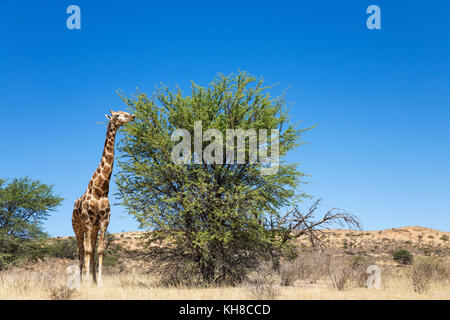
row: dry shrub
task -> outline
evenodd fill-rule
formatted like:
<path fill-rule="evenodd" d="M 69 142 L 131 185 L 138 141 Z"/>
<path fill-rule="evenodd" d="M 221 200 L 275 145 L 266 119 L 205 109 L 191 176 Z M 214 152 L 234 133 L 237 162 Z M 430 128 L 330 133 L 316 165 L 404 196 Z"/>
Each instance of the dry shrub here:
<path fill-rule="evenodd" d="M 119 284 L 121 288 L 135 288 L 146 289 L 155 288 L 155 285 L 152 283 L 144 281 L 138 279 L 130 278 L 123 278 L 125 279 L 120 279 L 120 280 Z"/>
<path fill-rule="evenodd" d="M 432 281 L 441 282 L 448 281 L 450 273 L 449 270 L 448 265 L 443 262 L 435 257 L 417 257 L 414 261 L 411 268 L 411 283 L 415 292 L 420 293 L 427 291 L 430 287 Z"/>
<path fill-rule="evenodd" d="M 2 272 L 0 278 L 1 279 L 0 284 L 2 287 L 6 287 L 20 295 L 25 295 L 31 288 L 31 283 L 34 283 L 31 281 L 30 272 L 21 272 L 21 275 L 17 275 L 10 272 Z"/>
<path fill-rule="evenodd" d="M 350 287 L 352 281 L 354 276 L 353 275 L 353 271 L 351 267 L 346 265 L 342 266 L 338 266 L 329 269 L 329 273 L 328 274 L 331 281 L 332 287 L 340 291 L 342 291 Z"/>
<path fill-rule="evenodd" d="M 21 295 L 25 295 L 33 289 L 33 287 L 38 287 L 48 289 L 54 286 L 55 278 L 57 278 L 57 272 L 53 271 L 48 271 L 42 272 L 17 269 L 1 272 L 0 283 L 1 287 L 7 287 Z"/>
<path fill-rule="evenodd" d="M 297 275 L 298 279 L 307 280 L 312 284 L 316 283 L 320 279 L 327 275 L 328 265 L 330 261 L 327 253 L 323 252 L 317 252 L 313 251 L 313 252 L 304 253 L 298 257 L 296 265 L 297 269 Z"/>
<path fill-rule="evenodd" d="M 58 286 L 56 287 L 50 288 L 50 292 L 49 296 L 51 300 L 69 300 L 73 299 L 76 295 L 76 289 L 70 289 L 66 287 L 68 286 L 63 285 L 62 286 Z"/>
<path fill-rule="evenodd" d="M 65 292 L 66 288 L 65 284 L 67 279 L 67 275 L 65 271 L 68 264 L 73 263 L 73 260 L 64 259 L 50 258 L 45 260 L 36 262 L 32 264 L 26 264 L 22 267 L 5 270 L 0 272 L 0 288 L 7 288 L 11 295 L 26 297 L 33 296 L 37 289 L 41 290 L 45 295 L 51 299 L 66 299 L 73 298 L 74 293 Z"/>
<path fill-rule="evenodd" d="M 356 287 L 358 287 L 362 288 L 367 287 L 367 280 L 369 276 L 366 271 L 368 266 L 358 266 L 356 267 L 352 267 L 352 284 Z"/>
<path fill-rule="evenodd" d="M 352 271 L 352 281 L 354 286 L 357 287 L 366 287 L 367 285 L 367 280 L 369 275 L 367 273 L 367 268 L 374 263 L 368 258 L 364 256 L 359 255 L 354 257 L 351 259 L 350 264 Z"/>
<path fill-rule="evenodd" d="M 280 263 L 279 273 L 281 282 L 281 286 L 292 286 L 296 280 L 297 280 L 302 269 L 302 265 L 298 259 L 297 259 L 290 261 L 282 260 Z"/>
<path fill-rule="evenodd" d="M 325 252 L 309 252 L 301 255 L 296 259 L 291 261 L 281 261 L 279 273 L 282 286 L 292 286 L 297 279 L 307 280 L 312 284 L 316 283 L 319 279 L 327 278 L 330 280 L 333 287 L 339 290 L 344 290 L 351 287 L 365 287 L 368 276 L 366 271 L 371 262 L 368 258 L 361 256 L 354 257 L 350 262 L 342 257 L 337 257 Z"/>
<path fill-rule="evenodd" d="M 296 280 L 306 280 L 312 284 L 316 283 L 320 279 L 326 276 L 329 262 L 328 256 L 325 252 L 319 251 L 305 252 L 299 256 L 294 260 L 282 260 L 280 264 L 279 274 L 281 279 L 281 286 L 292 286 Z"/>
<path fill-rule="evenodd" d="M 366 282 L 368 278 L 368 274 L 366 273 L 367 267 L 371 264 L 370 260 L 366 258 L 361 256 L 357 256 L 353 258 L 350 262 L 342 258 L 336 258 L 332 259 L 330 255 L 326 264 L 327 268 L 327 275 L 331 282 L 332 287 L 340 291 L 345 290 L 350 288 L 361 287 L 365 287 L 367 286 Z"/>
<path fill-rule="evenodd" d="M 257 269 L 249 274 L 243 284 L 250 291 L 253 298 L 260 300 L 272 300 L 276 298 L 279 294 L 278 290 L 274 285 L 275 281 L 274 276 L 274 271 L 269 265 L 262 263 L 257 268 Z"/>
<path fill-rule="evenodd" d="M 197 287 L 203 285 L 207 285 L 202 279 L 200 275 L 193 266 L 185 265 L 177 263 L 168 263 L 165 268 L 158 268 L 156 273 L 159 277 L 158 285 L 165 287 Z"/>

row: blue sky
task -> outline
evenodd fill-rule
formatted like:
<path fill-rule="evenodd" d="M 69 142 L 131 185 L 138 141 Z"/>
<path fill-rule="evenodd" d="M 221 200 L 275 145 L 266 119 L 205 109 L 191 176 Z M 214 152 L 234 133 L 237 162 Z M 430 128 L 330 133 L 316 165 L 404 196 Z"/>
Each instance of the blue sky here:
<path fill-rule="evenodd" d="M 442 0 L 425 4 L 420 1 L 171 1 L 0 1 L 0 101 L 2 120 L 0 128 L 0 177 L 28 176 L 53 185 L 56 193 L 65 198 L 64 202 L 45 224 L 45 229 L 53 236 L 72 235 L 71 218 L 73 201 L 82 195 L 100 159 L 105 136 L 104 114 L 109 110 L 125 108 L 115 91 L 121 89 L 127 94 L 135 93 L 137 87 L 150 95 L 157 83 L 186 88 L 192 80 L 205 86 L 218 74 L 245 70 L 257 76 L 263 75 L 269 84 L 279 83 L 274 94 L 289 86 L 287 98 L 293 103 L 292 116 L 294 121 L 303 120 L 304 126 L 319 125 L 304 136 L 308 143 L 290 154 L 288 160 L 300 162 L 301 170 L 311 176 L 301 190 L 323 200 L 323 209 L 334 207 L 344 208 L 359 216 L 366 230 L 416 225 L 450 231 L 450 138 L 450 2 Z M 113 206 L 109 232 L 137 230 L 137 224 L 121 206 Z M 66 7 L 76 3 L 81 9 L 81 30 L 67 30 L 66 25 Z M 371 3 L 381 7 L 381 30 L 368 30 L 366 9 Z"/>

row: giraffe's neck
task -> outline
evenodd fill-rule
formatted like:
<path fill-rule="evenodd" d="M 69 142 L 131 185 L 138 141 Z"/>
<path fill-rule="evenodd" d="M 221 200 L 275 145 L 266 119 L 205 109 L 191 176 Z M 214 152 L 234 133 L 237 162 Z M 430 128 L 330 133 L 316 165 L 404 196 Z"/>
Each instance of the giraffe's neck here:
<path fill-rule="evenodd" d="M 107 132 L 104 148 L 100 164 L 97 169 L 94 173 L 91 180 L 89 184 L 88 190 L 97 197 L 108 196 L 109 190 L 109 184 L 113 168 L 114 158 L 114 153 L 115 139 L 116 133 L 118 128 L 111 122 L 109 122 Z"/>

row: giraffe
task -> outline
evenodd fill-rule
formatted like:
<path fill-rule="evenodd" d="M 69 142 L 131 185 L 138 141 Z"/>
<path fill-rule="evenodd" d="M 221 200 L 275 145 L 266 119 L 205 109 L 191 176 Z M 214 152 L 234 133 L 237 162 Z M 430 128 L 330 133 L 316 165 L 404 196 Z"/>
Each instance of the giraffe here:
<path fill-rule="evenodd" d="M 72 224 L 76 237 L 78 246 L 80 265 L 80 275 L 83 275 L 83 267 L 86 268 L 84 279 L 89 283 L 96 282 L 100 287 L 102 284 L 102 269 L 103 257 L 106 243 L 105 238 L 106 231 L 110 220 L 110 206 L 108 197 L 109 191 L 109 184 L 113 168 L 114 158 L 114 149 L 116 132 L 121 126 L 130 121 L 134 121 L 135 115 L 120 111 L 116 112 L 110 110 L 110 115 L 105 115 L 109 121 L 107 129 L 107 134 L 100 164 L 94 173 L 89 183 L 86 191 L 80 198 L 75 201 L 72 219 Z M 98 239 L 98 277 L 96 277 L 95 268 L 95 250 Z M 92 279 L 90 276 L 90 268 L 92 271 Z"/>

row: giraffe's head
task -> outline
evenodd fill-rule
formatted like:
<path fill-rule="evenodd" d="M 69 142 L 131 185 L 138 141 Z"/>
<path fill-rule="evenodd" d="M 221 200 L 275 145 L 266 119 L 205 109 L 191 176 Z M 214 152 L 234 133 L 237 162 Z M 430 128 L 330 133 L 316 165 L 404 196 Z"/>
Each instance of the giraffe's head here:
<path fill-rule="evenodd" d="M 116 112 L 111 110 L 109 116 L 107 113 L 106 117 L 117 126 L 121 126 L 128 122 L 133 121 L 136 116 L 128 113 L 127 112 L 119 111 Z"/>

